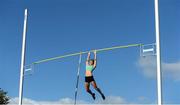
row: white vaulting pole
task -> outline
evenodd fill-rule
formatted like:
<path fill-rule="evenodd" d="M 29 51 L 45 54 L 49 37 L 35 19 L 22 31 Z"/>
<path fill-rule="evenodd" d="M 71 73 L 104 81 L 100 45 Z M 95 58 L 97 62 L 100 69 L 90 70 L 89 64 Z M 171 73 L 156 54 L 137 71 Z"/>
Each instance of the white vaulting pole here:
<path fill-rule="evenodd" d="M 81 63 L 82 57 L 82 53 L 80 53 L 79 60 L 78 69 L 77 76 L 77 80 L 76 85 L 75 94 L 74 105 L 76 105 L 76 103 L 78 91 L 79 80 L 80 74 Z"/>
<path fill-rule="evenodd" d="M 22 100 L 23 92 L 23 88 L 24 74 L 24 69 L 25 55 L 25 51 L 26 47 L 25 49 L 26 45 L 26 34 L 27 20 L 27 9 L 25 9 L 24 20 L 23 36 L 22 42 L 22 46 L 21 59 L 20 74 L 19 90 L 19 105 L 22 105 Z"/>
<path fill-rule="evenodd" d="M 160 44 L 160 38 L 159 23 L 159 12 L 158 8 L 159 10 L 158 4 L 158 0 L 156 0 L 154 1 L 155 7 L 155 24 L 156 38 L 156 44 L 157 58 L 156 56 L 157 64 L 157 89 L 158 101 L 158 105 L 162 105 L 162 87 L 161 72 L 161 59 Z"/>

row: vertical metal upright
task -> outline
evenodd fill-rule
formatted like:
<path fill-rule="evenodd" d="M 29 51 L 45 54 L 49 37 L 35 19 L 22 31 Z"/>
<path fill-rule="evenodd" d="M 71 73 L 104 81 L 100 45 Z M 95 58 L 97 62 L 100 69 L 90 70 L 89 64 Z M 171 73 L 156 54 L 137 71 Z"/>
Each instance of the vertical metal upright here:
<path fill-rule="evenodd" d="M 154 8 L 155 12 L 155 24 L 156 38 L 156 49 L 157 53 L 156 51 L 157 55 L 156 59 L 157 61 L 157 92 L 158 98 L 157 102 L 158 100 L 158 105 L 162 105 L 162 82 L 161 78 L 162 80 L 161 73 L 161 55 L 160 48 L 161 50 L 160 45 L 160 33 L 159 26 L 160 28 L 159 23 L 159 6 L 158 2 L 159 2 L 158 0 L 154 0 L 154 4 L 155 10 Z"/>
<path fill-rule="evenodd" d="M 29 10 L 25 9 L 24 18 L 24 26 L 23 31 L 22 46 L 21 59 L 20 74 L 19 90 L 19 105 L 22 105 L 23 89 L 23 85 L 24 77 L 24 69 L 25 57 L 26 43 L 26 32 L 27 28 L 26 30 L 27 26 L 27 14 L 28 16 L 27 11 Z"/>

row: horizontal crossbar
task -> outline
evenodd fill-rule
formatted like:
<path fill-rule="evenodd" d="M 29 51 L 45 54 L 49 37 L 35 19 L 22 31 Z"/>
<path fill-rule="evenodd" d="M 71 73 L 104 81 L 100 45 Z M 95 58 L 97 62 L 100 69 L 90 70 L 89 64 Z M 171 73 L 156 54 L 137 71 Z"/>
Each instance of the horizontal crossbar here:
<path fill-rule="evenodd" d="M 79 52 L 65 55 L 55 57 L 51 58 L 49 58 L 37 61 L 32 63 L 33 64 L 38 64 L 46 62 L 55 60 L 68 57 L 74 56 L 82 54 L 86 54 L 86 53 L 94 51 L 95 50 L 91 50 L 89 51 Z M 118 46 L 110 47 L 106 48 L 96 49 L 97 52 L 101 52 L 106 51 L 117 49 L 126 48 L 140 46 L 143 44 L 130 44 L 128 45 Z"/>

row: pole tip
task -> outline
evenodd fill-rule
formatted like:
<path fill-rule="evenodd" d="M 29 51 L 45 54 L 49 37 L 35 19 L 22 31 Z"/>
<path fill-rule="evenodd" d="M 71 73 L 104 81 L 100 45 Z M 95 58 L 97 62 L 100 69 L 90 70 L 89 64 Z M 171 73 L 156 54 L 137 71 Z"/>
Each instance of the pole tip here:
<path fill-rule="evenodd" d="M 25 11 L 25 15 L 27 15 L 28 9 L 26 7 Z"/>

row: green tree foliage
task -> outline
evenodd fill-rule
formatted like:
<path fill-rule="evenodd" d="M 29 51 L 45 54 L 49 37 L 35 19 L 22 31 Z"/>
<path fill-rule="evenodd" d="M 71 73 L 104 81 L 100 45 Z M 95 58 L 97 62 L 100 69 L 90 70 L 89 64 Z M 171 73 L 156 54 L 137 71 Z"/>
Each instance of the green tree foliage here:
<path fill-rule="evenodd" d="M 6 92 L 0 88 L 0 104 L 7 105 L 9 102 L 9 97 L 7 96 L 7 92 Z"/>

